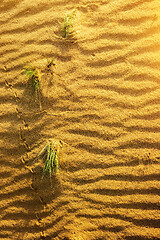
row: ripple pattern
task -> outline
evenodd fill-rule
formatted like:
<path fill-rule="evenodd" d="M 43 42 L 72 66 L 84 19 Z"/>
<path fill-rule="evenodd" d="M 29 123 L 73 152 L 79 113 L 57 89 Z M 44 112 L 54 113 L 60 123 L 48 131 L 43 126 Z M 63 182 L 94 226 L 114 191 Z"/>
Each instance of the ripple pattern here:
<path fill-rule="evenodd" d="M 0 119 L 0 239 L 20 239 L 31 240 L 35 239 L 92 240 L 112 239 L 139 240 L 155 240 L 160 239 L 160 133 L 160 22 L 160 0 L 126 0 L 114 1 L 84 0 L 72 1 L 53 0 L 49 1 L 45 0 L 30 1 L 26 0 L 1 0 L 0 7 L 0 100 L 1 107 Z M 53 187 L 51 187 L 49 178 L 41 179 L 43 164 L 41 160 L 33 161 L 36 155 L 44 145 L 49 138 L 58 139 L 63 143 L 62 151 L 60 155 L 60 173 L 52 177 Z M 40 103 L 37 102 L 27 84 L 27 80 L 20 74 L 25 63 L 29 63 L 38 67 L 42 76 Z M 75 17 L 73 25 L 73 35 L 68 41 L 60 36 L 60 25 L 65 15 L 75 9 Z M 49 58 L 54 58 L 53 72 L 47 72 L 45 65 Z"/>

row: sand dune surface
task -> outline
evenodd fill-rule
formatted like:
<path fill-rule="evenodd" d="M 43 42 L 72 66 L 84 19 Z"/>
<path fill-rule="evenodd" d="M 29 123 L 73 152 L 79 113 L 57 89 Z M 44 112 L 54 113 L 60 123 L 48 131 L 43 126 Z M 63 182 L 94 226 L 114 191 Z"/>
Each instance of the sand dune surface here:
<path fill-rule="evenodd" d="M 31 240 L 35 239 L 92 240 L 118 239 L 133 240 L 155 240 L 160 239 L 160 101 L 160 0 L 154 0 L 58 0 L 0 0 L 0 7 L 0 155 L 0 239 L 16 239 Z M 42 180 L 44 160 L 37 155 L 51 138 L 59 150 L 59 171 L 50 177 L 46 174 Z M 38 91 L 34 91 L 26 76 L 21 74 L 25 65 L 34 66 L 38 73 L 40 87 Z M 72 26 L 68 37 L 62 37 L 62 24 L 67 14 L 72 14 Z M 52 59 L 54 64 L 49 65 Z"/>

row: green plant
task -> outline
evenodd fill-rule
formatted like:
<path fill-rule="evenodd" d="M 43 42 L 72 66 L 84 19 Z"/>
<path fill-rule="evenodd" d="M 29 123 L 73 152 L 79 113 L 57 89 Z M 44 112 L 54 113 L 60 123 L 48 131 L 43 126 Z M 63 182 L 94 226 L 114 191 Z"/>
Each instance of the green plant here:
<path fill-rule="evenodd" d="M 38 157 L 40 157 L 45 160 L 44 164 L 42 176 L 42 180 L 43 178 L 47 172 L 50 174 L 50 180 L 52 175 L 52 174 L 57 172 L 59 167 L 58 160 L 58 151 L 54 146 L 54 144 L 52 140 L 50 139 L 48 142 L 41 151 L 38 155 Z"/>
<path fill-rule="evenodd" d="M 35 101 L 37 101 L 40 107 L 40 111 L 42 107 L 41 105 L 40 94 L 41 96 L 40 91 L 40 75 L 41 77 L 40 73 L 35 67 L 31 66 L 25 66 L 23 69 L 22 74 L 27 76 L 28 78 L 28 84 L 33 88 L 35 95 Z"/>
<path fill-rule="evenodd" d="M 25 66 L 22 72 L 22 74 L 27 76 L 29 81 L 29 82 L 33 88 L 36 94 L 37 94 L 37 92 L 39 89 L 39 79 L 37 69 L 36 71 L 35 67 L 27 66 Z"/>
<path fill-rule="evenodd" d="M 62 26 L 62 37 L 67 38 L 71 35 L 72 31 L 73 24 L 72 22 L 74 14 L 75 13 L 69 13 L 71 14 L 67 14 L 64 18 L 64 20 Z"/>

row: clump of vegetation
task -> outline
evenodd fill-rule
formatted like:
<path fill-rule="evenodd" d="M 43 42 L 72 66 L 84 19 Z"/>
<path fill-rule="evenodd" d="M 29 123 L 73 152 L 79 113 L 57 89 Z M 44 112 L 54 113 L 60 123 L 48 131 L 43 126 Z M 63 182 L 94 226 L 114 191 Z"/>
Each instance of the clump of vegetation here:
<path fill-rule="evenodd" d="M 22 74 L 27 76 L 29 81 L 29 85 L 30 83 L 33 88 L 36 94 L 37 94 L 37 93 L 39 89 L 39 85 L 40 85 L 38 73 L 36 69 L 34 68 L 36 67 L 29 66 L 25 66 L 22 72 Z"/>
<path fill-rule="evenodd" d="M 73 22 L 73 18 L 75 14 L 73 11 L 72 13 L 68 14 L 64 17 L 64 20 L 62 26 L 62 37 L 65 38 L 69 38 L 72 33 Z"/>
<path fill-rule="evenodd" d="M 35 94 L 35 101 L 37 101 L 40 107 L 41 110 L 40 92 L 40 74 L 36 68 L 32 66 L 25 66 L 22 72 L 22 74 L 27 76 L 28 80 L 28 83 L 32 88 Z"/>
<path fill-rule="evenodd" d="M 39 158 L 39 157 L 43 159 L 44 161 L 44 165 L 43 169 L 42 178 L 43 179 L 46 174 L 49 173 L 50 177 L 50 181 L 51 179 L 51 177 L 53 173 L 57 173 L 59 168 L 58 158 L 58 154 L 59 150 L 56 148 L 54 143 L 53 140 L 49 139 L 49 141 L 47 143 L 38 155 L 37 157 Z"/>

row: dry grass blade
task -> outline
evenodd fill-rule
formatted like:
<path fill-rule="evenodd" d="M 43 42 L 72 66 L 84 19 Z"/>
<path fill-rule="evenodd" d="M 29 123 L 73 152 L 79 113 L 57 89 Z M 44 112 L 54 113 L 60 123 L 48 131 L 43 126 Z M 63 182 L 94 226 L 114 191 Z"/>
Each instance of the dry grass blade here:
<path fill-rule="evenodd" d="M 55 66 L 54 59 L 48 60 L 47 58 L 47 68 L 50 68 L 52 65 Z"/>

